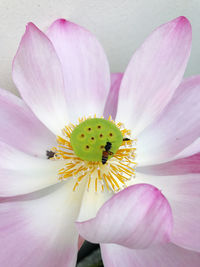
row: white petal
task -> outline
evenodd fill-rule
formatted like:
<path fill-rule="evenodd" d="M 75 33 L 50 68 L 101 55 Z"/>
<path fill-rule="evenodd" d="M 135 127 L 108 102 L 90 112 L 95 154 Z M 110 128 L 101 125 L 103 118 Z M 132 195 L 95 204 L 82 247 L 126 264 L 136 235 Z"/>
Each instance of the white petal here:
<path fill-rule="evenodd" d="M 26 31 L 22 39 L 16 55 L 13 62 L 13 79 L 22 97 L 38 118 L 56 135 L 61 133 L 61 129 L 69 122 L 65 96 L 65 91 L 61 65 L 51 41 L 33 24 L 29 23 L 27 26 Z"/>
<path fill-rule="evenodd" d="M 110 87 L 110 75 L 108 62 L 104 52 L 100 44 L 93 34 L 81 27 L 71 22 L 62 19 L 58 19 L 49 27 L 47 34 L 55 48 L 62 65 L 63 73 L 65 84 L 67 106 L 70 113 L 70 119 L 73 123 L 75 121 L 80 117 L 97 114 L 95 115 L 100 116 L 103 114 L 104 107 Z"/>
<path fill-rule="evenodd" d="M 63 162 L 59 161 L 53 161 L 39 158 L 31 156 L 8 145 L 0 141 L 0 149 L 1 153 L 0 162 L 0 197 L 5 196 L 13 196 L 21 194 L 26 194 L 49 186 L 55 184 L 59 182 L 58 177 L 58 172 L 63 166 Z"/>
<path fill-rule="evenodd" d="M 156 118 L 167 104 L 172 96 L 175 90 L 181 82 L 190 53 L 192 32 L 190 22 L 184 17 L 179 17 L 159 27 L 150 35 L 139 49 L 134 54 L 124 74 L 120 88 L 119 97 L 119 102 L 116 120 L 125 123 L 126 127 L 130 127 L 136 136 Z"/>
<path fill-rule="evenodd" d="M 76 219 L 80 205 L 82 192 L 80 187 L 77 193 L 72 191 L 73 185 L 73 180 L 70 180 L 65 183 L 52 187 L 47 191 L 42 191 L 26 196 L 26 198 L 20 198 L 11 200 L 10 202 L 0 203 L 0 236 L 1 240 L 0 245 L 0 266 L 9 267 L 13 266 L 18 267 L 26 266 L 31 267 L 53 267 L 57 266 L 62 267 L 74 267 L 76 263 L 76 259 L 78 248 L 78 234 L 74 226 L 74 222 Z"/>

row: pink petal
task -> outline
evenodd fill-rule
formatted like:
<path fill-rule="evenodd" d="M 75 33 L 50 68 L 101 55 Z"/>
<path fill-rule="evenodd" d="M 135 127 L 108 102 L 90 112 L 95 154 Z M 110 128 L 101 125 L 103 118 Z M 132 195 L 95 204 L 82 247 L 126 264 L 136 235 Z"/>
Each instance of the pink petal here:
<path fill-rule="evenodd" d="M 53 267 L 57 266 L 62 267 L 75 267 L 76 259 L 78 248 L 78 234 L 75 228 L 74 223 L 79 210 L 82 192 L 79 187 L 79 192 L 72 192 L 73 180 L 66 182 L 44 191 L 29 195 L 25 198 L 19 198 L 14 201 L 6 202 L 0 204 L 0 240 L 0 266 L 9 267 L 13 266 L 18 267 L 26 266 L 31 267 Z"/>
<path fill-rule="evenodd" d="M 121 266 L 130 267 L 148 267 L 146 266 L 153 267 L 199 267 L 200 261 L 200 254 L 181 248 L 170 243 L 163 245 L 156 246 L 143 250 L 135 250 L 126 248 L 118 245 L 110 244 L 101 244 L 101 251 L 103 262 L 105 267 L 117 267 Z"/>
<path fill-rule="evenodd" d="M 109 93 L 104 110 L 104 118 L 108 119 L 108 118 L 111 114 L 112 119 L 115 120 L 116 115 L 117 111 L 118 101 L 119 90 L 121 82 L 123 75 L 122 73 L 115 73 L 111 74 L 111 87 Z"/>
<path fill-rule="evenodd" d="M 71 22 L 61 19 L 57 19 L 50 27 L 47 34 L 51 40 L 55 48 L 62 65 L 64 77 L 67 99 L 66 102 L 70 112 L 70 119 L 75 122 L 79 116 L 80 117 L 97 114 L 98 116 L 103 114 L 103 110 L 110 86 L 110 76 L 108 63 L 104 52 L 101 46 L 95 37 L 89 32 L 83 28 Z"/>
<path fill-rule="evenodd" d="M 0 141 L 0 149 L 1 153 L 0 162 L 0 197 L 4 196 L 12 196 L 29 193 L 49 186 L 55 184 L 59 182 L 58 175 L 58 171 L 63 167 L 63 163 L 59 161 L 53 161 L 39 158 L 31 156 L 12 147 Z"/>
<path fill-rule="evenodd" d="M 137 149 L 137 162 L 141 165 L 145 165 L 154 164 L 171 160 L 174 157 L 178 154 L 184 149 L 195 141 L 200 135 L 200 128 L 199 124 L 200 120 L 200 76 L 196 76 L 185 80 L 182 83 L 178 88 L 169 104 L 167 106 L 163 111 L 160 117 L 145 130 L 142 134 L 138 136 Z"/>
<path fill-rule="evenodd" d="M 103 205 L 98 212 L 96 217 L 87 221 L 75 223 L 81 236 L 90 241 L 96 243 L 115 243 L 132 248 L 145 248 L 153 244 L 164 242 L 168 242 L 169 240 L 172 228 L 172 216 L 170 206 L 159 190 L 149 185 L 143 184 L 139 184 L 127 188 L 116 194 Z"/>
<path fill-rule="evenodd" d="M 81 248 L 85 240 L 86 239 L 83 239 L 79 234 L 78 243 L 78 250 Z"/>
<path fill-rule="evenodd" d="M 40 120 L 51 130 L 56 134 L 60 134 L 61 129 L 69 122 L 66 105 L 64 84 L 63 79 L 61 65 L 54 48 L 50 41 L 34 24 L 30 23 L 27 26 L 26 31 L 22 39 L 18 50 L 13 62 L 13 78 L 16 85 L 19 90 L 22 97 Z"/>
<path fill-rule="evenodd" d="M 42 157 L 46 157 L 46 150 L 48 150 L 55 144 L 56 140 L 55 136 L 38 120 L 32 112 L 21 99 L 5 90 L 0 89 L 0 121 L 1 127 L 0 136 L 0 140 L 11 145 L 12 146 L 25 152 L 32 155 Z"/>
<path fill-rule="evenodd" d="M 193 143 L 188 146 L 177 155 L 176 156 L 175 158 L 177 159 L 186 157 L 191 156 L 195 154 L 200 153 L 200 138 L 199 138 L 197 139 L 196 139 Z"/>
<path fill-rule="evenodd" d="M 189 21 L 184 17 L 179 17 L 163 25 L 162 25 L 151 34 L 133 56 L 125 72 L 121 85 L 119 97 L 119 104 L 117 114 L 117 121 L 122 121 L 127 127 L 131 128 L 135 135 L 137 135 L 157 117 L 169 101 L 178 85 L 179 85 L 182 79 L 190 53 L 191 45 L 191 27 Z"/>
<path fill-rule="evenodd" d="M 137 173 L 137 182 L 144 182 L 149 183 L 154 186 L 160 189 L 165 196 L 169 202 L 172 209 L 173 218 L 174 222 L 173 231 L 171 241 L 177 245 L 188 249 L 200 252 L 200 204 L 200 180 L 199 174 L 191 174 L 176 176 L 150 176 Z"/>
<path fill-rule="evenodd" d="M 137 167 L 137 171 L 143 173 L 154 175 L 164 175 L 162 176 L 169 175 L 176 175 L 192 173 L 200 173 L 200 153 L 197 153 L 197 154 L 183 158 L 177 159 L 164 163 L 153 165 L 145 166 L 141 167 Z"/>

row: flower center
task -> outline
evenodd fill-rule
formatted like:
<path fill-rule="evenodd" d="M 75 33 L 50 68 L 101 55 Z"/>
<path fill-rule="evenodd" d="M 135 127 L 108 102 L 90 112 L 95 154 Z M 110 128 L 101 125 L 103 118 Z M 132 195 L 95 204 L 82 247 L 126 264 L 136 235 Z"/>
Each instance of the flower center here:
<path fill-rule="evenodd" d="M 63 168 L 59 172 L 59 180 L 63 180 L 73 178 L 75 182 L 73 188 L 74 192 L 78 186 L 83 180 L 87 179 L 87 187 L 88 191 L 92 186 L 96 192 L 105 190 L 117 192 L 127 186 L 127 182 L 135 176 L 135 169 L 136 163 L 134 162 L 135 154 L 135 140 L 132 139 L 130 130 L 125 129 L 122 123 L 117 124 L 110 118 L 106 120 L 102 118 L 87 118 L 79 119 L 79 124 L 77 125 L 70 124 L 63 129 L 63 137 L 57 136 L 58 146 L 51 149 L 52 155 L 51 159 L 56 160 L 63 160 Z"/>
<path fill-rule="evenodd" d="M 109 158 L 111 158 L 117 151 L 123 141 L 123 136 L 119 128 L 114 125 L 111 121 L 106 120 L 102 118 L 92 118 L 86 120 L 75 127 L 71 134 L 70 141 L 72 147 L 75 153 L 80 159 L 93 162 L 97 161 L 105 164 Z"/>

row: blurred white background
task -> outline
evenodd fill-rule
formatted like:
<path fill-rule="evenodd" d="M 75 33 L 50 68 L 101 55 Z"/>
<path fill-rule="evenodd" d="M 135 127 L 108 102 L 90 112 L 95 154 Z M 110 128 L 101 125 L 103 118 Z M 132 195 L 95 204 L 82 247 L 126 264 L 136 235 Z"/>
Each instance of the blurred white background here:
<path fill-rule="evenodd" d="M 33 0 L 0 0 L 0 87 L 16 92 L 11 76 L 11 64 L 27 22 L 31 21 L 35 23 L 40 29 L 45 30 L 52 21 L 60 17 L 68 19 L 85 27 L 94 33 L 100 41 L 104 48 L 107 54 L 112 72 L 124 71 L 131 56 L 135 50 L 151 32 L 156 27 L 178 16 L 183 15 L 189 18 L 192 24 L 193 30 L 193 41 L 192 52 L 185 76 L 188 76 L 200 73 L 200 0 L 59 0 L 55 1 L 51 0 L 43 0 L 39 1 Z"/>

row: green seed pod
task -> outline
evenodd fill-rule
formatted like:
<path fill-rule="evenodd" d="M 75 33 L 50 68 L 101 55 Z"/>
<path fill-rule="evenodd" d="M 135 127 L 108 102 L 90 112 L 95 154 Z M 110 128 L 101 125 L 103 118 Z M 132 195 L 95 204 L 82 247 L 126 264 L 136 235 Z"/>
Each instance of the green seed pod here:
<path fill-rule="evenodd" d="M 111 151 L 114 155 L 117 151 L 121 145 L 123 141 L 123 137 L 121 131 L 110 121 L 106 120 L 102 118 L 91 118 L 93 119 L 88 119 L 81 123 L 76 127 L 74 129 L 71 134 L 70 142 L 75 154 L 81 159 L 88 161 L 102 161 L 102 155 L 105 150 L 105 147 L 108 141 L 111 143 L 110 153 Z M 109 155 L 109 158 L 113 156 Z"/>

